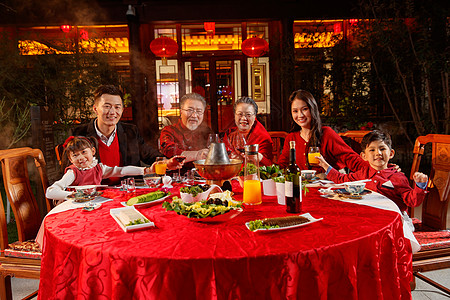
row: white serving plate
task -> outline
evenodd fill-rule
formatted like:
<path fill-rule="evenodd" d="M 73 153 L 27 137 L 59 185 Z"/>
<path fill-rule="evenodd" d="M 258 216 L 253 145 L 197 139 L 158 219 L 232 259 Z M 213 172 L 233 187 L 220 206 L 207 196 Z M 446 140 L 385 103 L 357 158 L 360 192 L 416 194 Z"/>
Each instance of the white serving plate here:
<path fill-rule="evenodd" d="M 143 208 L 154 204 L 157 203 L 163 202 L 165 199 L 172 195 L 173 194 L 170 194 L 163 197 L 153 201 L 143 203 L 139 203 L 132 205 L 135 207 L 139 208 Z M 127 201 L 124 201 L 119 203 L 126 207 L 133 207 L 131 206 L 126 205 Z"/>
<path fill-rule="evenodd" d="M 259 231 L 264 232 L 268 232 L 284 230 L 300 227 L 304 226 L 323 220 L 323 218 L 321 218 L 317 219 L 311 216 L 310 213 L 306 213 L 299 215 L 308 219 L 309 219 L 309 222 L 295 225 L 284 227 L 276 228 L 262 229 L 258 229 L 252 232 L 257 232 Z M 249 227 L 249 222 L 246 222 L 245 224 L 248 229 L 250 230 Z"/>
<path fill-rule="evenodd" d="M 124 231 L 127 232 L 141 229 L 146 228 L 153 227 L 155 226 L 153 222 L 152 222 L 141 224 L 126 226 L 121 222 L 117 216 L 121 211 L 132 210 L 136 211 L 139 215 L 141 215 L 143 219 L 149 220 L 132 206 L 127 206 L 129 207 L 125 207 L 110 209 L 110 214 Z"/>

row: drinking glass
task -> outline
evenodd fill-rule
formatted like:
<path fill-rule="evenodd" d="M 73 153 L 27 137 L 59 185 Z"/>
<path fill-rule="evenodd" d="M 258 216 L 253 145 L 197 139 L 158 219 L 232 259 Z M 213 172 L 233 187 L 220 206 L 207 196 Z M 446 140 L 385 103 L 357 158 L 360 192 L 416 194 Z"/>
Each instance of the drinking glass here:
<path fill-rule="evenodd" d="M 159 177 L 155 174 L 146 174 L 148 175 L 144 175 L 144 183 L 150 188 L 155 188 L 159 183 L 161 179 L 161 177 Z"/>
<path fill-rule="evenodd" d="M 319 163 L 319 161 L 317 157 L 320 156 L 320 152 L 319 147 L 311 147 L 309 148 L 308 157 L 308 161 L 310 165 L 318 165 Z"/>
<path fill-rule="evenodd" d="M 127 192 L 130 193 L 134 193 L 136 189 L 135 183 L 135 179 L 132 177 L 131 177 L 127 179 Z"/>
<path fill-rule="evenodd" d="M 211 143 L 216 143 L 220 142 L 219 135 L 217 134 L 209 134 L 208 136 L 207 145 L 206 145 L 209 150 Z"/>
<path fill-rule="evenodd" d="M 243 135 L 238 132 L 235 133 L 237 134 L 235 134 L 230 137 L 230 141 L 235 153 L 239 156 L 241 156 L 245 153 L 245 149 L 244 148 L 246 144 L 246 141 Z"/>
<path fill-rule="evenodd" d="M 127 191 L 128 187 L 127 179 L 123 179 L 125 180 L 121 180 L 121 191 Z"/>
<path fill-rule="evenodd" d="M 186 157 L 182 155 L 178 155 L 176 154 L 180 151 L 178 150 L 182 150 L 176 143 L 175 145 L 174 154 L 176 155 L 175 158 L 179 163 L 183 162 L 186 158 Z M 178 170 L 178 177 L 173 180 L 176 182 L 182 182 L 181 173 L 181 167 L 179 167 Z"/>
<path fill-rule="evenodd" d="M 155 173 L 161 176 L 161 177 L 165 175 L 166 174 L 167 164 L 164 157 L 157 157 L 156 160 L 155 169 Z"/>
<path fill-rule="evenodd" d="M 188 170 L 186 173 L 187 184 L 190 185 L 194 185 L 194 177 L 195 169 L 193 170 Z"/>

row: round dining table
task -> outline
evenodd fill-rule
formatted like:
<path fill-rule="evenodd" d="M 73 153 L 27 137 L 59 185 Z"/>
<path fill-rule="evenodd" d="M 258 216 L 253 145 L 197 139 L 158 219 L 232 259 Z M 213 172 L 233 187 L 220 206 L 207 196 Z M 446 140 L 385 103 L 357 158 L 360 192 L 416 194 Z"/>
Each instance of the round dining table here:
<path fill-rule="evenodd" d="M 115 189 L 105 189 L 102 196 L 114 199 L 91 211 L 73 209 L 49 215 L 44 220 L 44 239 L 39 291 L 39 299 L 287 299 L 412 299 L 409 282 L 412 278 L 412 255 L 410 242 L 403 235 L 401 216 L 397 213 L 367 206 L 333 200 L 322 197 L 316 188 L 310 188 L 302 203 L 302 212 L 324 220 L 296 228 L 272 231 L 250 231 L 244 224 L 249 221 L 269 217 L 287 216 L 286 207 L 278 204 L 276 197 L 263 196 L 262 205 L 245 206 L 243 212 L 231 219 L 218 223 L 205 223 L 165 210 L 160 203 L 137 209 L 156 226 L 126 233 L 110 214 L 110 209 L 122 207 L 121 203 L 134 195 Z M 237 182 L 233 181 L 234 198 L 238 200 L 242 199 L 242 190 Z M 173 186 L 172 195 L 178 195 L 180 186 Z M 152 191 L 148 189 L 139 189 L 136 193 L 141 194 Z"/>

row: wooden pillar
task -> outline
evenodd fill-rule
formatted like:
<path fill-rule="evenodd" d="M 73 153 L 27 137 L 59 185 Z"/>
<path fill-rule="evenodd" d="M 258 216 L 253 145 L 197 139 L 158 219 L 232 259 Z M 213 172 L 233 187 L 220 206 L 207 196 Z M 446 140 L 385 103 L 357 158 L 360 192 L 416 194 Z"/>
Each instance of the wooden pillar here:
<path fill-rule="evenodd" d="M 293 19 L 285 18 L 280 21 L 272 21 L 269 25 L 269 46 L 271 89 L 271 96 L 270 111 L 269 130 L 280 130 L 289 131 L 292 120 L 288 98 L 291 93 L 296 89 L 294 77 L 295 65 L 295 60 L 293 28 Z"/>
<path fill-rule="evenodd" d="M 156 87 L 156 70 L 154 58 L 149 49 L 150 42 L 153 38 L 153 32 L 149 24 L 140 24 L 138 14 L 137 16 L 128 17 L 129 35 L 130 59 L 130 65 L 132 85 L 132 100 L 133 122 L 138 128 L 140 133 L 146 142 L 157 149 L 157 141 L 159 137 L 158 115 Z"/>

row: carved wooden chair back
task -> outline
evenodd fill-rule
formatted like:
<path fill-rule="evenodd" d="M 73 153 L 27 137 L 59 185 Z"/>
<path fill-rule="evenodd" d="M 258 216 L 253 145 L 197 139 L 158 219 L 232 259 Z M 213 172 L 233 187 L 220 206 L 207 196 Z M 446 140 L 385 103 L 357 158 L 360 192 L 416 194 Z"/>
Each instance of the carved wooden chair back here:
<path fill-rule="evenodd" d="M 425 145 L 430 143 L 432 146 L 431 171 L 429 175 L 430 180 L 428 186 L 429 192 L 423 205 L 422 214 L 422 224 L 429 228 L 437 230 L 442 230 L 447 228 L 447 216 L 450 193 L 450 135 L 429 134 L 425 136 L 420 136 L 416 139 L 413 151 L 414 156 L 410 176 L 411 181 L 413 184 L 413 176 L 415 172 L 419 171 L 420 163 L 425 149 Z"/>
<path fill-rule="evenodd" d="M 423 280 L 433 286 L 450 295 L 450 289 L 433 280 L 422 273 L 427 271 L 450 268 L 450 230 L 447 230 L 447 221 L 448 204 L 450 196 L 450 135 L 429 134 L 425 136 L 420 136 L 416 139 L 413 151 L 414 155 L 410 176 L 411 182 L 414 185 L 413 176 L 415 172 L 419 171 L 420 163 L 425 150 L 425 144 L 432 144 L 431 155 L 431 170 L 429 175 L 428 190 L 429 190 L 422 206 L 422 222 L 414 225 L 419 225 L 414 234 L 421 246 L 421 250 L 413 255 L 413 272 L 414 276 Z M 413 290 L 415 286 L 414 280 L 411 285 Z"/>
<path fill-rule="evenodd" d="M 5 213 L 3 202 L 0 195 L 0 245 L 1 249 L 0 260 L 0 299 L 12 299 L 11 277 L 34 279 L 39 279 L 40 275 L 41 253 L 38 245 L 34 240 L 41 223 L 41 217 L 36 200 L 31 190 L 28 168 L 28 157 L 33 158 L 36 167 L 39 173 L 44 193 L 48 186 L 48 182 L 45 161 L 42 152 L 38 149 L 33 149 L 26 147 L 7 150 L 0 150 L 0 158 L 6 194 L 13 210 L 16 221 L 18 232 L 18 241 L 11 244 L 8 235 Z M 26 297 L 26 300 L 38 295 L 36 291 Z M 51 202 L 46 199 L 47 212 L 51 207 Z"/>
<path fill-rule="evenodd" d="M 276 163 L 278 162 L 278 158 L 281 154 L 285 139 L 288 134 L 287 132 L 283 131 L 270 131 L 268 132 L 272 140 L 273 146 L 273 162 Z"/>
<path fill-rule="evenodd" d="M 17 148 L 0 152 L 0 159 L 2 170 L 4 183 L 6 194 L 10 203 L 16 220 L 18 232 L 19 241 L 25 241 L 30 239 L 34 239 L 41 224 L 41 216 L 37 202 L 31 188 L 28 167 L 28 157 L 32 158 L 39 173 L 44 194 L 49 184 L 47 174 L 45 160 L 41 150 L 28 148 Z M 49 199 L 45 199 L 47 213 L 52 208 L 52 204 Z"/>
<path fill-rule="evenodd" d="M 354 151 L 358 154 L 360 154 L 361 150 L 361 145 L 360 145 L 363 138 L 366 134 L 370 132 L 371 131 L 355 130 L 351 130 L 344 132 L 338 133 Z"/>

